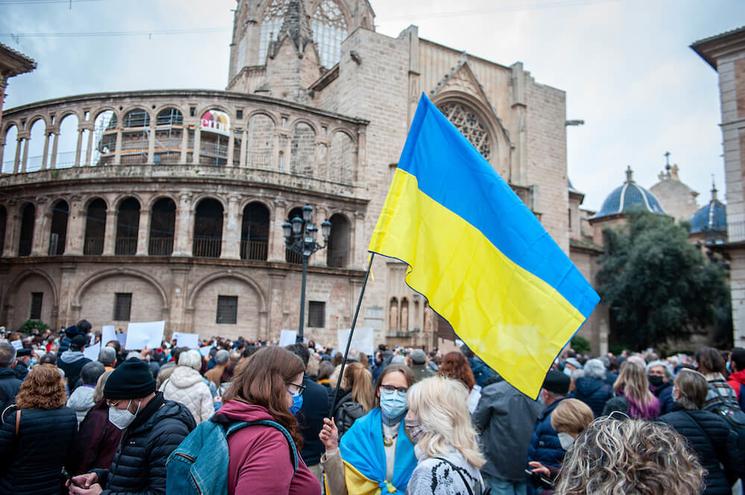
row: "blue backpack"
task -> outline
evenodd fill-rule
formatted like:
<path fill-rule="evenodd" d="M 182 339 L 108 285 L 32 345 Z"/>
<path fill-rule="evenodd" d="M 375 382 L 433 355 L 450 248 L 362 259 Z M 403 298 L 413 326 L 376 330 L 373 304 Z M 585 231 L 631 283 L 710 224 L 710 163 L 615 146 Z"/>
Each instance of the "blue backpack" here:
<path fill-rule="evenodd" d="M 279 423 L 269 420 L 263 420 L 222 424 L 211 420 L 200 423 L 170 455 L 167 461 L 166 493 L 184 495 L 194 494 L 203 495 L 222 495 L 228 493 L 229 454 L 227 437 L 236 431 L 249 426 L 260 425 L 276 428 L 284 435 L 290 447 L 290 453 L 294 471 L 297 471 L 299 455 L 295 444 L 289 432 Z"/>

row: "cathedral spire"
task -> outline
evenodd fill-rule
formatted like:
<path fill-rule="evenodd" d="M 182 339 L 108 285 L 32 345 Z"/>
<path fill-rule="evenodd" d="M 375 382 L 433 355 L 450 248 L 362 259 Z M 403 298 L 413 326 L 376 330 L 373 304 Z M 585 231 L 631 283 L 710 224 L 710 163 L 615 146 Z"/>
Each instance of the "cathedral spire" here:
<path fill-rule="evenodd" d="M 629 183 L 633 182 L 633 171 L 630 166 L 631 165 L 628 165 L 625 174 L 626 172 L 626 182 Z"/>
<path fill-rule="evenodd" d="M 313 42 L 313 35 L 308 16 L 306 12 L 304 0 L 287 0 L 283 24 L 280 29 L 279 35 L 273 45 L 272 56 L 274 56 L 279 48 L 285 37 L 288 37 L 293 44 L 299 57 L 303 56 L 306 46 Z"/>
<path fill-rule="evenodd" d="M 711 196 L 711 200 L 712 202 L 718 200 L 717 193 L 718 193 L 718 189 L 716 187 L 714 180 L 714 176 L 712 173 L 712 183 Z"/>

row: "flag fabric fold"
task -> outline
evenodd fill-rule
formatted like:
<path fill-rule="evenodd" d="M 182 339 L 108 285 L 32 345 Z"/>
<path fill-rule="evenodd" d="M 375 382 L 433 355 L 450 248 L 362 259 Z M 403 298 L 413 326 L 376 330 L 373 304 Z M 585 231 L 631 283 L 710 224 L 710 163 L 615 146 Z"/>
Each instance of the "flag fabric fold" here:
<path fill-rule="evenodd" d="M 408 263 L 406 283 L 428 299 L 430 307 L 450 323 L 460 338 L 489 366 L 526 395 L 536 397 L 552 361 L 589 316 L 599 300 L 598 295 L 532 213 L 492 167 L 426 96 L 422 95 L 400 160 L 370 243 L 369 250 Z"/>

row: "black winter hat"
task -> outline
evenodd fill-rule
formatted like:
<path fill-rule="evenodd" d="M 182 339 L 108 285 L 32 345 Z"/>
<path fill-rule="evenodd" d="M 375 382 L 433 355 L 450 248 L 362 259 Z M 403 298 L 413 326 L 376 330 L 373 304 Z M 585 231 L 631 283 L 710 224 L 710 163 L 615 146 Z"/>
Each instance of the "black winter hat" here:
<path fill-rule="evenodd" d="M 88 337 L 85 335 L 77 335 L 71 339 L 70 348 L 81 349 L 83 349 L 89 341 Z"/>
<path fill-rule="evenodd" d="M 550 392 L 561 395 L 566 395 L 569 391 L 571 381 L 570 377 L 561 372 L 554 370 L 550 370 L 546 376 L 542 388 Z"/>
<path fill-rule="evenodd" d="M 150 368 L 147 363 L 135 358 L 132 358 L 124 362 L 113 371 L 106 382 L 104 389 L 104 398 L 111 400 L 128 400 L 142 398 L 156 391 L 156 384 Z"/>

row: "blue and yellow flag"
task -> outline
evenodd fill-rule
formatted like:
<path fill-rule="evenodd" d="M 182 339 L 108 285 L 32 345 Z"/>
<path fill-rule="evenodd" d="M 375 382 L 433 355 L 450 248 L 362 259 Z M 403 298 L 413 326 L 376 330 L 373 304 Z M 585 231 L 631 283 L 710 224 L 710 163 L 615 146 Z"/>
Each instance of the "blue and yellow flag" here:
<path fill-rule="evenodd" d="M 593 310 L 600 298 L 531 212 L 492 167 L 432 103 L 424 94 L 420 101 L 402 154 L 369 247 L 370 251 L 401 260 L 409 265 L 406 277 L 407 284 L 428 299 L 430 307 L 448 321 L 462 340 L 480 357 L 510 383 L 530 397 L 536 397 L 551 363 Z"/>

